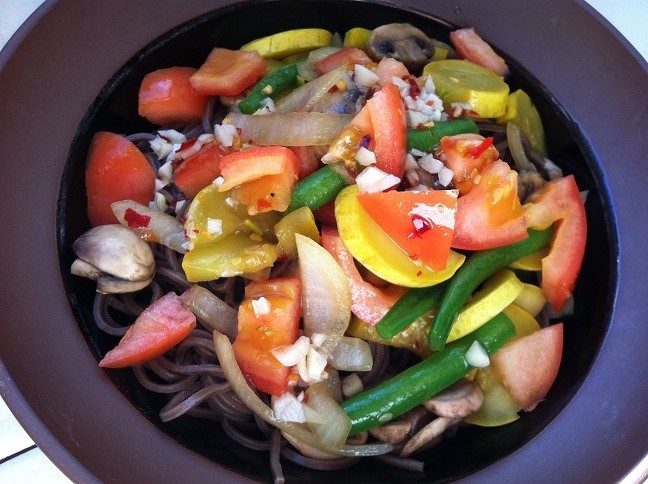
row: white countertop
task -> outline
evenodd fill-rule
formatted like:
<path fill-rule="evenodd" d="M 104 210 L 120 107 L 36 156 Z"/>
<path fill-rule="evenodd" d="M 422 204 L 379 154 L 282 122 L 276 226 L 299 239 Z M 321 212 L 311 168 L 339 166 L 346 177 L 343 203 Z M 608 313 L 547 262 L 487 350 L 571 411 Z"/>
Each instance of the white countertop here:
<path fill-rule="evenodd" d="M 34 483 L 62 484 L 70 482 L 37 447 L 13 416 L 3 401 L 0 398 L 0 482 L 25 484 Z M 648 0 L 586 0 L 623 34 L 644 58 L 648 60 L 648 29 L 646 25 L 648 18 Z M 41 0 L 0 0 L 0 49 L 6 43 L 13 33 L 42 2 Z M 648 456 L 638 467 L 637 472 L 627 478 L 628 483 L 639 482 L 648 467 Z"/>

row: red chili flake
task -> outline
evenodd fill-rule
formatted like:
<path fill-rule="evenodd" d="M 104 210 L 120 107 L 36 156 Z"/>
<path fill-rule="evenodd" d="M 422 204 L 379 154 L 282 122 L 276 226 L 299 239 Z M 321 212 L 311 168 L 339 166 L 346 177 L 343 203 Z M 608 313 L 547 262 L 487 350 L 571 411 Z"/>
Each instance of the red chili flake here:
<path fill-rule="evenodd" d="M 413 231 L 408 234 L 407 237 L 408 239 L 412 239 L 416 237 L 420 237 L 426 232 L 432 228 L 432 225 L 429 220 L 419 215 L 415 214 L 411 216 L 411 220 L 413 227 Z"/>
<path fill-rule="evenodd" d="M 402 78 L 409 84 L 410 88 L 410 92 L 409 95 L 414 99 L 416 99 L 419 95 L 421 93 L 421 89 L 416 81 L 416 80 L 417 79 L 410 75 L 406 75 Z"/>
<path fill-rule="evenodd" d="M 477 158 L 485 152 L 493 143 L 493 136 L 485 138 L 478 146 L 477 146 L 470 151 L 470 154 L 472 158 Z"/>
<path fill-rule="evenodd" d="M 272 206 L 270 202 L 264 199 L 258 199 L 257 203 L 257 207 L 260 211 L 263 210 L 271 209 L 273 207 Z"/>
<path fill-rule="evenodd" d="M 417 277 L 422 275 L 424 273 L 420 270 L 419 270 L 416 275 Z"/>
<path fill-rule="evenodd" d="M 328 92 L 331 93 L 335 93 L 339 91 L 340 90 L 337 85 L 335 85 L 331 87 Z"/>
<path fill-rule="evenodd" d="M 146 215 L 140 214 L 131 208 L 127 208 L 124 215 L 124 218 L 127 223 L 129 228 L 144 228 L 148 227 L 151 217 Z"/>
<path fill-rule="evenodd" d="M 277 262 L 283 262 L 287 260 L 288 260 L 288 255 L 284 253 L 281 253 L 277 258 Z"/>
<path fill-rule="evenodd" d="M 198 138 L 197 137 L 188 140 L 181 144 L 180 148 L 176 151 L 181 152 L 192 147 L 198 140 Z"/>

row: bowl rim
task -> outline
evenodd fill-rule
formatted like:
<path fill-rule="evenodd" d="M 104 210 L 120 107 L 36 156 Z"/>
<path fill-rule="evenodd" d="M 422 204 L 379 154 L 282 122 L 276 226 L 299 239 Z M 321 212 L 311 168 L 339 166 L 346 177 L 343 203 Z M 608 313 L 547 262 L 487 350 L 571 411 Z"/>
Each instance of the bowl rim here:
<path fill-rule="evenodd" d="M 617 444 L 630 446 L 626 460 L 607 466 L 609 475 L 620 479 L 648 450 L 648 439 L 642 436 L 626 441 L 636 435 L 629 426 L 637 417 L 648 421 L 646 409 L 630 409 L 613 400 L 605 391 L 611 387 L 619 395 L 627 397 L 647 397 L 648 385 L 642 380 L 637 358 L 645 335 L 641 328 L 641 318 L 646 316 L 646 304 L 640 296 L 647 280 L 640 264 L 632 264 L 627 255 L 647 255 L 641 243 L 648 235 L 645 227 L 636 227 L 633 215 L 622 210 L 633 198 L 646 199 L 636 177 L 628 179 L 614 169 L 615 151 L 604 140 L 611 135 L 623 136 L 625 130 L 648 120 L 645 109 L 626 122 L 612 128 L 595 119 L 595 106 L 577 106 L 570 100 L 568 90 L 542 78 L 526 65 L 562 103 L 589 136 L 597 157 L 608 177 L 607 182 L 614 198 L 610 209 L 617 209 L 616 221 L 619 244 L 619 288 L 612 323 L 590 372 L 573 399 L 548 427 L 533 439 L 547 449 L 552 446 L 551 456 L 564 463 L 558 454 L 573 444 L 569 436 L 559 435 L 559 428 L 583 432 L 589 420 L 607 415 L 611 422 L 601 424 L 604 430 L 630 416 L 635 417 L 619 427 L 627 439 Z M 27 396 L 33 393 L 18 377 L 13 355 L 9 356 L 6 346 L 1 346 L 3 358 L 0 362 L 0 392 L 12 411 L 45 453 L 73 480 L 86 482 L 97 478 L 84 463 L 88 457 L 87 453 L 70 451 L 87 435 L 79 435 L 65 409 L 56 408 L 57 418 L 65 417 L 69 420 L 56 426 L 45 424 L 53 418 L 29 406 Z M 16 86 L 6 73 L 25 75 L 16 65 L 27 57 L 45 39 L 52 38 L 55 27 L 61 27 L 77 2 L 48 0 L 38 9 L 9 41 L 0 54 L 0 101 L 4 98 L 2 85 Z M 567 20 L 579 20 L 588 26 L 587 39 L 600 38 L 594 43 L 601 53 L 609 52 L 614 56 L 613 69 L 632 73 L 626 81 L 646 80 L 647 64 L 621 35 L 589 6 L 578 0 L 567 5 L 556 0 L 547 0 L 532 8 L 562 7 Z M 475 479 L 493 479 L 500 475 L 525 477 L 527 470 L 515 469 L 512 460 L 546 462 L 547 456 L 539 456 L 527 445 L 484 470 L 467 477 L 468 481 Z M 68 318 L 72 317 L 61 282 L 54 276 L 37 286 L 42 291 L 47 281 L 51 293 L 42 299 Z M 50 244 L 37 259 L 56 253 L 53 227 L 57 226 L 53 207 L 34 234 Z M 455 12 L 455 2 L 441 0 L 434 8 L 434 14 L 458 24 L 467 24 L 476 13 Z M 163 445 L 178 458 L 186 459 L 203 469 L 215 466 L 167 438 Z M 645 140 L 635 135 L 623 148 L 624 155 L 645 161 Z M 184 13 L 186 20 L 213 9 L 234 3 L 199 1 Z M 79 372 L 97 379 L 105 396 L 113 384 L 96 368 Z M 11 316 L 28 314 L 43 317 L 43 312 L 9 301 Z M 162 22 L 144 34 L 151 40 L 182 21 Z M 17 182 L 19 186 L 31 187 L 33 183 L 23 179 L 20 174 L 13 173 L 1 184 L 6 188 L 10 182 Z M 20 217 L 34 214 L 32 208 L 24 208 L 20 213 L 2 217 L 4 223 L 16 223 Z M 129 422 L 139 422 L 143 418 L 137 410 L 125 408 L 131 404 L 127 400 L 123 409 Z M 56 200 L 56 190 L 49 189 L 38 195 L 38 203 L 46 204 Z M 0 135 L 0 154 L 15 154 L 17 147 L 9 147 L 7 135 Z M 423 11 L 433 9 L 420 1 L 402 1 L 399 5 Z M 604 447 L 587 442 L 585 447 L 598 456 L 605 456 Z M 589 391 L 604 395 L 599 406 L 587 401 Z M 623 381 L 610 384 L 608 379 L 616 376 L 614 370 L 626 370 Z M 618 76 L 602 73 L 599 82 L 603 84 L 618 81 Z M 58 263 L 44 263 L 47 271 L 59 275 Z M 602 467 L 589 463 L 578 467 L 585 473 Z M 631 356 L 624 358 L 614 349 L 619 346 L 627 348 Z M 161 438 L 157 429 L 149 429 L 144 438 Z M 496 25 L 484 31 L 487 38 L 496 38 Z M 637 93 L 636 99 L 646 107 L 646 91 Z M 0 260 L 7 263 L 12 255 L 3 247 Z M 601 439 L 598 431 L 587 429 L 590 440 Z M 620 384 L 634 381 L 640 385 L 631 391 Z M 81 335 L 69 332 L 70 339 L 86 344 Z M 523 48 L 504 49 L 515 58 Z M 625 105 L 630 104 L 630 92 L 621 92 Z M 93 360 L 89 354 L 79 360 L 79 366 Z M 16 334 L 3 330 L 0 335 L 13 339 Z M 566 19 L 551 18 L 559 26 L 565 25 Z M 11 261 L 10 266 L 20 268 L 24 261 Z M 18 239 L 26 240 L 27 234 L 21 228 Z M 10 240 L 3 234 L 3 246 L 8 248 Z M 3 288 L 12 281 L 2 275 Z M 575 418 L 574 413 L 584 411 L 591 413 Z M 47 172 L 60 174 L 60 166 Z M 28 274 L 36 274 L 36 268 L 29 267 Z M 568 72 L 566 78 L 577 77 L 574 72 Z M 10 106 L 12 110 L 20 108 L 14 101 Z M 570 465 L 569 472 L 577 472 L 576 466 Z M 552 475 L 544 471 L 534 477 Z M 240 475 L 231 474 L 230 478 L 243 479 Z M 16 297 L 18 289 L 12 289 L 10 294 Z M 74 119 L 78 123 L 85 111 Z M 172 2 L 165 2 L 163 8 L 170 7 Z M 13 373 L 5 364 L 13 365 Z"/>

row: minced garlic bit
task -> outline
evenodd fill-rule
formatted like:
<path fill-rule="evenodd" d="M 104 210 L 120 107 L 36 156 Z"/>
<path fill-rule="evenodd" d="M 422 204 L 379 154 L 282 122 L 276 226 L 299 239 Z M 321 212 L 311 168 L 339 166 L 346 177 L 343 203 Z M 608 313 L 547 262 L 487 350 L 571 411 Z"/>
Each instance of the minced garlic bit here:
<path fill-rule="evenodd" d="M 269 314 L 271 310 L 270 302 L 263 296 L 259 298 L 251 301 L 252 308 L 254 313 L 256 317 L 258 317 Z"/>
<path fill-rule="evenodd" d="M 281 395 L 273 399 L 273 411 L 275 418 L 282 421 L 291 422 L 304 423 L 306 419 L 305 411 L 302 403 L 290 392 L 286 392 Z"/>
<path fill-rule="evenodd" d="M 271 97 L 265 97 L 260 102 L 260 108 L 254 112 L 254 115 L 265 115 L 270 114 L 276 111 L 275 103 Z"/>
<path fill-rule="evenodd" d="M 223 231 L 223 220 L 221 219 L 208 218 L 207 221 L 207 231 L 211 234 L 218 235 L 222 235 Z"/>
<path fill-rule="evenodd" d="M 224 147 L 229 147 L 233 146 L 235 138 L 238 136 L 237 128 L 232 124 L 216 124 L 214 127 L 214 134 L 215 138 L 220 145 Z"/>
<path fill-rule="evenodd" d="M 429 205 L 422 203 L 417 203 L 408 214 L 409 217 L 417 216 L 428 221 L 434 225 L 442 226 L 454 231 L 456 210 L 450 208 L 443 204 Z M 456 190 L 449 190 L 448 193 L 453 194 L 457 197 L 458 193 Z"/>
<path fill-rule="evenodd" d="M 224 182 L 224 178 L 221 176 L 219 176 L 213 180 L 212 183 L 214 185 L 218 187 L 220 187 Z"/>
<path fill-rule="evenodd" d="M 443 111 L 443 102 L 435 93 L 435 87 L 430 75 L 426 77 L 422 87 L 413 77 L 412 82 L 417 84 L 413 87 L 409 82 L 396 76 L 392 76 L 392 81 L 400 90 L 407 112 L 408 125 L 413 128 L 423 125 L 428 125 L 433 122 L 446 120 L 447 116 Z M 412 92 L 412 87 L 416 89 L 417 85 L 420 92 Z"/>

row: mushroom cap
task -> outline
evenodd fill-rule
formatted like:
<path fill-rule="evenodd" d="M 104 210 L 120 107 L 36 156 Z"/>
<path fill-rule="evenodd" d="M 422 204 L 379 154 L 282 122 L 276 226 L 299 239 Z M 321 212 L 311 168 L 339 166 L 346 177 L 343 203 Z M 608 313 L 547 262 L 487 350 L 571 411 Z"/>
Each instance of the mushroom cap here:
<path fill-rule="evenodd" d="M 480 387 L 474 382 L 469 380 L 463 379 L 449 387 L 432 398 L 425 401 L 423 405 L 427 410 L 440 417 L 459 419 L 477 412 L 483 403 L 483 393 Z"/>
<path fill-rule="evenodd" d="M 131 230 L 121 225 L 113 224 L 94 227 L 83 234 L 73 243 L 73 249 L 78 258 L 73 263 L 70 271 L 74 274 L 98 281 L 97 291 L 110 293 L 131 292 L 141 289 L 150 283 L 155 273 L 155 259 L 150 246 Z"/>
<path fill-rule="evenodd" d="M 430 38 L 423 32 L 410 24 L 404 23 L 393 23 L 380 26 L 373 30 L 369 40 L 367 52 L 373 60 L 378 61 L 385 57 L 390 57 L 400 61 L 406 66 L 411 73 L 418 71 L 424 67 L 434 55 L 435 48 Z"/>

